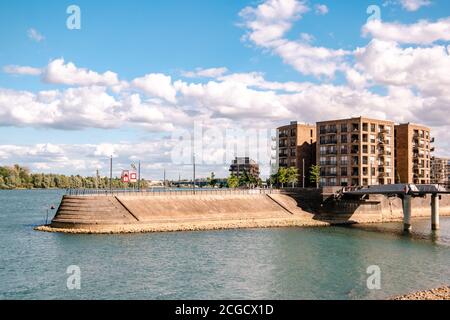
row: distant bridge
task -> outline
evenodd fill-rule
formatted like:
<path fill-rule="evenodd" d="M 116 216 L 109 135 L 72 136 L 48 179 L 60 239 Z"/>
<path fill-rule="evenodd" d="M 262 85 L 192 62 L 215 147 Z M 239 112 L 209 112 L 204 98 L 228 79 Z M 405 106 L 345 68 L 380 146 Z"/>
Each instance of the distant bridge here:
<path fill-rule="evenodd" d="M 389 196 L 396 196 L 402 199 L 404 220 L 403 222 L 405 231 L 411 231 L 411 199 L 414 197 L 424 197 L 427 195 L 431 195 L 431 210 L 432 230 L 439 230 L 439 205 L 440 195 L 446 194 L 450 194 L 449 190 L 443 186 L 439 185 L 427 185 L 405 184 L 396 184 L 394 185 L 381 185 L 365 187 L 359 187 L 355 188 L 351 187 L 347 187 L 343 189 L 342 194 L 362 197 L 366 195 L 377 194 Z"/>

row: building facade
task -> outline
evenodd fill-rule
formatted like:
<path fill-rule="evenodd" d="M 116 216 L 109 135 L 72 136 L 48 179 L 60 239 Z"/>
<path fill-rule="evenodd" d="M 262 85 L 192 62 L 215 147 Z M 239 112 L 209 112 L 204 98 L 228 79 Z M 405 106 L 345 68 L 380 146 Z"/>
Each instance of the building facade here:
<path fill-rule="evenodd" d="M 295 167 L 298 169 L 299 176 L 298 180 L 300 185 L 306 187 L 310 185 L 309 178 L 309 170 L 316 162 L 316 126 L 308 124 L 300 124 L 294 121 L 290 125 L 284 126 L 277 129 L 277 149 L 277 168 L 284 167 L 284 168 Z"/>
<path fill-rule="evenodd" d="M 317 122 L 317 144 L 316 157 L 321 168 L 321 186 L 350 186 L 388 184 L 394 183 L 394 122 L 360 117 L 346 119 Z"/>
<path fill-rule="evenodd" d="M 395 156 L 396 182 L 401 183 L 429 184 L 431 181 L 431 152 L 435 150 L 430 146 L 434 141 L 431 137 L 430 128 L 424 126 L 408 123 L 404 124 L 395 125 Z"/>
<path fill-rule="evenodd" d="M 449 185 L 450 183 L 450 159 L 446 158 L 432 157 L 431 160 L 431 183 L 434 184 L 444 184 Z"/>
<path fill-rule="evenodd" d="M 249 175 L 249 176 L 253 176 L 255 179 L 259 179 L 260 172 L 259 167 L 259 166 L 256 161 L 253 160 L 248 157 L 236 157 L 233 161 L 231 165 L 229 170 L 231 174 L 240 177 L 245 173 Z"/>

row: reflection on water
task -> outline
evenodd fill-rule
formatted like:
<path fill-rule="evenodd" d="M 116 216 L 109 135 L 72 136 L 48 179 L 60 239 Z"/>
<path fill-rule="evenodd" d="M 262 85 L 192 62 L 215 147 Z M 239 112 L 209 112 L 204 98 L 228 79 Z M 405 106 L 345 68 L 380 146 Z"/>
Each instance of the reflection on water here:
<path fill-rule="evenodd" d="M 422 240 L 429 241 L 436 244 L 450 246 L 450 218 L 442 217 L 440 224 L 440 230 L 435 231 L 431 230 L 431 218 L 427 219 L 423 219 L 413 220 L 411 233 L 403 232 L 403 227 L 402 222 L 383 223 L 367 225 L 353 225 L 352 228 L 356 228 L 368 231 L 388 233 L 398 236 L 398 237 L 409 238 L 413 240 Z"/>
<path fill-rule="evenodd" d="M 163 233 L 124 235 L 69 235 L 34 232 L 31 227 L 45 220 L 45 208 L 58 203 L 61 195 L 60 191 L 0 191 L 0 241 L 2 248 L 0 259 L 0 298 L 13 299 L 201 299 L 376 299 L 439 286 L 450 281 L 449 219 L 442 218 L 440 232 L 433 237 L 428 220 L 413 222 L 413 235 L 403 235 L 401 222 L 367 227 L 295 228 L 282 229 Z M 382 290 L 367 290 L 367 268 L 370 264 L 379 266 L 382 273 Z M 68 265 L 78 265 L 81 269 L 81 290 L 67 290 L 66 285 Z"/>

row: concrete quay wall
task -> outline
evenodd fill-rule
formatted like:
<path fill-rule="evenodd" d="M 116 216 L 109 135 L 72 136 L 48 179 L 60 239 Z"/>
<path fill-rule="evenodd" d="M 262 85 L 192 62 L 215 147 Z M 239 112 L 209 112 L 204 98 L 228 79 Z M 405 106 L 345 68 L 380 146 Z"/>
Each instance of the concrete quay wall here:
<path fill-rule="evenodd" d="M 387 222 L 401 220 L 403 216 L 401 199 L 381 196 L 373 196 L 365 200 L 324 198 L 322 193 L 314 189 L 268 194 L 238 194 L 228 193 L 218 194 L 151 195 L 83 196 L 64 196 L 56 214 L 50 225 L 38 227 L 38 230 L 45 231 L 79 233 L 112 233 L 201 230 L 240 228 L 290 227 L 305 226 L 323 226 L 334 224 Z M 413 199 L 413 217 L 427 217 L 431 216 L 430 197 Z M 441 215 L 450 215 L 450 196 L 443 196 L 440 202 Z"/>

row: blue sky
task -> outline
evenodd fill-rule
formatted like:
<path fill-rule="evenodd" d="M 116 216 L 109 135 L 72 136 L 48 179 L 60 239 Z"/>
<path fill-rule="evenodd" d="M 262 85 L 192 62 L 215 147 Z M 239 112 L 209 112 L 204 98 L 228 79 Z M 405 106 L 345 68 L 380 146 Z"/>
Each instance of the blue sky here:
<path fill-rule="evenodd" d="M 252 42 L 241 37 L 252 32 L 240 12 L 247 7 L 255 9 L 264 1 L 186 0 L 160 1 L 1 1 L 0 6 L 0 68 L 11 65 L 44 68 L 53 60 L 63 58 L 65 62 L 102 74 L 108 71 L 116 73 L 120 80 L 130 82 L 147 74 L 162 74 L 187 83 L 206 84 L 210 81 L 224 81 L 212 78 L 189 79 L 183 76 L 183 72 L 205 69 L 224 67 L 229 75 L 240 74 L 261 73 L 265 81 L 273 83 L 294 82 L 298 84 L 311 83 L 319 88 L 323 85 L 348 86 L 347 74 L 338 67 L 331 77 L 301 69 L 298 58 L 293 62 L 287 61 L 272 44 Z M 353 52 L 357 47 L 365 48 L 376 36 L 361 37 L 362 29 L 368 17 L 366 10 L 369 5 L 379 5 L 383 23 L 395 23 L 399 25 L 411 25 L 422 19 L 432 22 L 447 18 L 450 12 L 450 1 L 400 0 L 351 0 L 342 1 L 320 0 L 316 1 L 300 1 L 308 10 L 295 17 L 288 18 L 290 25 L 281 38 L 294 42 L 299 41 L 301 34 L 308 34 L 314 40 L 309 40 L 308 49 L 315 47 Z M 130 122 L 105 129 L 95 125 L 84 125 L 76 130 L 58 125 L 37 125 L 32 121 L 11 121 L 0 121 L 0 145 L 29 146 L 40 144 L 99 144 L 138 143 L 144 141 L 161 141 L 169 132 L 145 129 Z M 0 89 L 37 94 L 41 91 L 56 90 L 62 92 L 77 85 L 56 81 L 45 81 L 39 76 L 0 72 Z M 273 127 L 290 120 L 314 122 L 309 110 L 285 106 L 291 113 L 276 115 L 266 124 Z M 66 29 L 67 8 L 71 3 L 81 7 L 81 30 Z M 368 97 L 373 93 L 387 100 L 390 82 L 377 80 L 364 88 Z M 201 113 L 207 99 L 195 100 L 191 96 L 173 106 L 177 110 L 193 109 Z M 47 170 L 42 160 L 21 156 L 0 158 L 0 164 L 24 160 L 33 169 Z M 228 120 L 248 125 L 250 117 L 224 115 L 222 111 L 213 110 L 204 117 Z M 388 106 L 374 113 L 393 117 L 397 121 L 409 120 L 407 113 L 389 115 Z M 401 1 L 426 2 L 415 10 L 405 9 Z M 345 63 L 364 75 L 369 72 L 352 65 L 355 59 L 351 54 L 345 57 Z M 425 123 L 442 130 L 448 123 L 429 118 Z M 30 28 L 35 30 L 44 38 L 38 42 L 28 36 Z M 438 39 L 425 47 L 448 45 L 448 39 Z M 399 46 L 417 48 L 424 46 L 421 42 L 404 44 L 398 39 Z M 316 13 L 318 4 L 326 6 L 327 14 Z M 412 92 L 421 92 L 420 99 L 426 96 L 412 84 L 406 84 Z M 118 100 L 126 94 L 108 91 L 109 95 Z M 306 60 L 306 63 L 325 63 L 329 61 Z M 93 168 L 88 165 L 82 172 L 91 173 Z M 364 106 L 359 106 L 354 113 L 365 111 Z M 56 171 L 71 171 L 61 166 Z M 185 123 L 174 126 L 189 126 Z M 255 88 L 261 91 L 271 89 Z M 370 79 L 378 78 L 370 74 Z"/>

